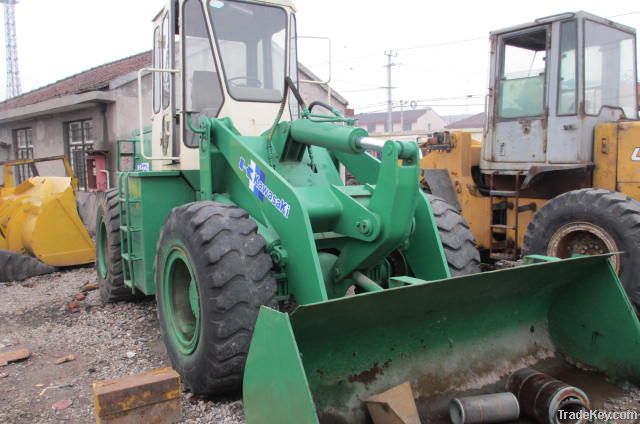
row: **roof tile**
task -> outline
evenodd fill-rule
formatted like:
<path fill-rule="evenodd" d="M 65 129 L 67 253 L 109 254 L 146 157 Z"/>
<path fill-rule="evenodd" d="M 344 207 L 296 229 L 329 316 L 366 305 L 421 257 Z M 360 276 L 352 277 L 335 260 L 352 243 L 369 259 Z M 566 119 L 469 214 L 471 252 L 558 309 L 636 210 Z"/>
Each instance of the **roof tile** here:
<path fill-rule="evenodd" d="M 74 75 L 10 99 L 0 103 L 0 111 L 5 111 L 41 102 L 66 95 L 79 94 L 91 91 L 104 90 L 108 88 L 110 82 L 119 77 L 138 70 L 151 64 L 152 60 L 151 51 L 142 53 L 102 65 Z"/>

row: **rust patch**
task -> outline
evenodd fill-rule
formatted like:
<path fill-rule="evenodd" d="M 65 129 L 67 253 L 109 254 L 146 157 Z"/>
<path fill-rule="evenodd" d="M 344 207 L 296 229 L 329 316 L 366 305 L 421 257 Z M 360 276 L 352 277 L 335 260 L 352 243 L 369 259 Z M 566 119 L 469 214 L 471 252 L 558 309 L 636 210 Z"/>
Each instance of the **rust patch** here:
<path fill-rule="evenodd" d="M 523 134 L 527 135 L 530 133 L 531 129 L 531 121 L 529 120 L 520 120 L 518 121 L 521 126 L 523 133 Z"/>
<path fill-rule="evenodd" d="M 373 382 L 377 379 L 378 375 L 382 373 L 384 369 L 387 369 L 390 365 L 392 361 L 387 359 L 382 365 L 382 367 L 380 367 L 378 362 L 375 362 L 372 367 L 357 374 L 353 374 L 348 377 L 348 380 L 350 383 L 359 382 L 367 385 Z"/>
<path fill-rule="evenodd" d="M 350 375 L 348 378 L 349 383 L 360 382 L 365 384 L 369 384 L 375 381 L 377 377 L 382 371 L 377 362 L 369 369 L 361 372 L 362 373 Z"/>

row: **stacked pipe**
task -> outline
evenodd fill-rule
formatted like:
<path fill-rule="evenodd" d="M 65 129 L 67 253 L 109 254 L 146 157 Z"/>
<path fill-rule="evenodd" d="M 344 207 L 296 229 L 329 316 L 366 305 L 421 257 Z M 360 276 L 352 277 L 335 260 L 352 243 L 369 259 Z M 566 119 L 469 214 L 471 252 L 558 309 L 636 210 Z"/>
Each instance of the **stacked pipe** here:
<path fill-rule="evenodd" d="M 524 414 L 542 424 L 551 424 L 568 423 L 583 424 L 587 422 L 588 412 L 590 408 L 590 402 L 586 394 L 581 390 L 528 367 L 511 374 L 506 384 L 507 393 L 500 393 L 452 399 L 449 410 L 452 424 L 474 424 L 507 422 L 518 420 L 521 409 Z"/>

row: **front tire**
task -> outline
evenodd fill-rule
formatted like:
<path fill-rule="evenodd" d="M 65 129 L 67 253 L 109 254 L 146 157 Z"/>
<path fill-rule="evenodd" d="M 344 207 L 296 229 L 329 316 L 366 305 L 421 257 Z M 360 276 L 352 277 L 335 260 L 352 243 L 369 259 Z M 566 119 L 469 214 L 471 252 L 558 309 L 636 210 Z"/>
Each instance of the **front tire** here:
<path fill-rule="evenodd" d="M 622 283 L 631 299 L 636 305 L 640 305 L 640 282 L 637 277 L 640 273 L 640 203 L 621 193 L 589 188 L 567 192 L 547 202 L 535 215 L 528 227 L 524 240 L 523 255 L 539 254 L 564 258 L 577 254 L 600 254 L 614 252 L 624 252 L 617 256 L 612 257 L 612 265 L 618 273 Z"/>
<path fill-rule="evenodd" d="M 171 363 L 193 393 L 218 395 L 238 391 L 241 387 L 244 367 L 255 323 L 261 306 L 276 307 L 276 282 L 271 271 L 273 264 L 271 258 L 265 251 L 265 241 L 257 232 L 257 226 L 245 211 L 233 205 L 204 201 L 189 204 L 173 209 L 163 226 L 159 240 L 156 264 L 156 293 L 160 326 Z"/>

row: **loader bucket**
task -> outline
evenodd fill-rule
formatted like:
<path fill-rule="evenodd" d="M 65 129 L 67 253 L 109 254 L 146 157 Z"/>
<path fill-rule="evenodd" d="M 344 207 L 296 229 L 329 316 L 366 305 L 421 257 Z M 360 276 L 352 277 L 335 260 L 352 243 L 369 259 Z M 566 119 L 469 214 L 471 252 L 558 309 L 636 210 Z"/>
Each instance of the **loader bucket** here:
<path fill-rule="evenodd" d="M 423 422 L 438 422 L 422 417 L 430 398 L 446 393 L 484 387 L 495 384 L 515 370 L 547 361 L 576 364 L 607 376 L 637 383 L 640 379 L 640 324 L 625 293 L 606 256 L 594 256 L 521 266 L 516 268 L 411 285 L 379 292 L 363 294 L 300 307 L 289 315 L 264 307 L 260 311 L 245 369 L 243 401 L 247 423 L 321 423 L 368 422 L 364 401 L 406 381 L 410 382 Z"/>
<path fill-rule="evenodd" d="M 14 252 L 31 255 L 48 265 L 55 266 L 67 266 L 91 263 L 95 260 L 95 248 L 92 240 L 78 214 L 75 195 L 72 185 L 72 179 L 68 177 L 33 177 L 15 187 L 2 189 L 0 197 L 0 233 L 2 240 L 2 248 Z"/>

